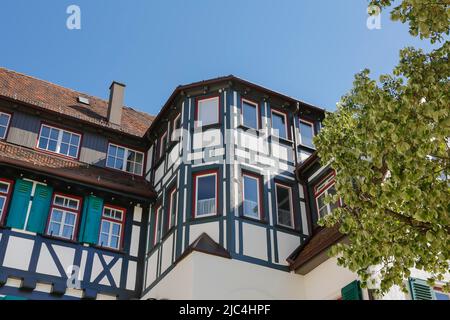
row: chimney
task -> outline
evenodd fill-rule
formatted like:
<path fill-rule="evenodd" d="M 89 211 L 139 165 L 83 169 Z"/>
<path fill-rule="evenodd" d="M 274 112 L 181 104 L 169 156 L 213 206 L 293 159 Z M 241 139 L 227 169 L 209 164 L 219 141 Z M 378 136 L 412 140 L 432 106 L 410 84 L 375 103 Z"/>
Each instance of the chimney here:
<path fill-rule="evenodd" d="M 107 118 L 109 123 L 121 126 L 122 112 L 124 103 L 124 99 L 125 85 L 114 81 L 113 82 L 110 87 L 110 96 L 109 101 Z"/>

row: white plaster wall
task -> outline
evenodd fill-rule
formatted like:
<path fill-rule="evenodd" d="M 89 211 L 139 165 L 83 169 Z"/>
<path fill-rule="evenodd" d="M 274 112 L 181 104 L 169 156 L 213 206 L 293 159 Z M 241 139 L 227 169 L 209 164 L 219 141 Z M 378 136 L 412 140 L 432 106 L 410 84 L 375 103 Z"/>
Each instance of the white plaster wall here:
<path fill-rule="evenodd" d="M 220 229 L 219 226 L 219 222 L 211 222 L 209 223 L 203 223 L 195 225 L 191 225 L 190 227 L 189 234 L 189 244 L 191 244 L 203 233 L 207 233 L 214 241 L 218 243 L 220 242 L 219 233 Z"/>
<path fill-rule="evenodd" d="M 218 146 L 222 144 L 222 137 L 220 129 L 213 129 L 203 132 L 199 132 L 194 134 L 193 137 L 193 148 L 196 149 L 200 149 L 206 147 Z"/>
<path fill-rule="evenodd" d="M 28 270 L 32 252 L 34 243 L 34 241 L 18 237 L 11 236 L 9 239 L 8 246 L 6 250 L 3 266 L 23 270 Z"/>
<path fill-rule="evenodd" d="M 267 261 L 268 260 L 267 243 L 267 237 L 266 228 L 257 226 L 243 222 L 243 253 L 244 255 L 253 257 Z"/>
<path fill-rule="evenodd" d="M 287 233 L 277 231 L 277 235 L 278 251 L 279 259 L 279 263 L 283 265 L 288 265 L 287 261 L 286 260 L 292 253 L 300 244 L 300 240 L 299 236 L 292 235 Z"/>

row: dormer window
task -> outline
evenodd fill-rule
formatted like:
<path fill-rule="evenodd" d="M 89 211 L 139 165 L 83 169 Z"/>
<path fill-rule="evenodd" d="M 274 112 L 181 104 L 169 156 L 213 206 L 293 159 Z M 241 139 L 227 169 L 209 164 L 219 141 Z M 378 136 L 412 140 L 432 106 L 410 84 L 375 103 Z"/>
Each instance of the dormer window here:
<path fill-rule="evenodd" d="M 11 115 L 6 113 L 0 112 L 0 140 L 1 140 L 5 139 L 7 134 L 10 122 Z"/>
<path fill-rule="evenodd" d="M 81 135 L 70 131 L 65 130 L 48 125 L 42 124 L 40 132 L 38 142 L 38 149 L 47 151 L 65 156 L 76 159 L 78 158 L 79 151 L 81 139 Z"/>
<path fill-rule="evenodd" d="M 219 117 L 219 108 L 220 100 L 218 96 L 213 97 L 200 99 L 197 100 L 195 119 L 195 126 L 198 127 L 206 126 L 214 124 L 218 124 L 220 122 Z"/>
<path fill-rule="evenodd" d="M 314 123 L 303 119 L 301 119 L 300 122 L 300 142 L 301 144 L 310 148 L 315 148 L 313 141 L 313 139 L 315 135 L 314 127 Z"/>
<path fill-rule="evenodd" d="M 136 175 L 142 176 L 143 172 L 144 153 L 121 146 L 114 144 L 110 143 L 109 145 L 106 166 L 110 168 L 115 169 Z"/>

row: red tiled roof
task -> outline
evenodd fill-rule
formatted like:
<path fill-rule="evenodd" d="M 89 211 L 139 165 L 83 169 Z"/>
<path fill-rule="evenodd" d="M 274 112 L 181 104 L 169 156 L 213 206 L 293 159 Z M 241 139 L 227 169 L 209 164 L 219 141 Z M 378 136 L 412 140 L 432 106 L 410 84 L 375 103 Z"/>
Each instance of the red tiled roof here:
<path fill-rule="evenodd" d="M 151 199 L 155 195 L 151 186 L 143 177 L 139 177 L 116 171 L 104 168 L 93 166 L 73 160 L 47 154 L 40 151 L 19 146 L 0 141 L 0 164 L 4 164 L 18 166 L 27 169 L 57 176 L 63 178 L 71 180 L 94 185 L 116 191 L 135 195 Z"/>
<path fill-rule="evenodd" d="M 107 119 L 108 101 L 104 100 L 69 89 L 19 73 L 4 68 L 0 68 L 0 97 L 6 98 L 31 105 L 68 116 L 100 126 L 136 136 L 143 137 L 145 133 L 150 126 L 155 117 L 128 107 L 124 107 L 121 126 L 119 126 L 108 123 Z M 90 105 L 82 104 L 78 102 L 78 97 L 85 97 L 89 99 Z"/>

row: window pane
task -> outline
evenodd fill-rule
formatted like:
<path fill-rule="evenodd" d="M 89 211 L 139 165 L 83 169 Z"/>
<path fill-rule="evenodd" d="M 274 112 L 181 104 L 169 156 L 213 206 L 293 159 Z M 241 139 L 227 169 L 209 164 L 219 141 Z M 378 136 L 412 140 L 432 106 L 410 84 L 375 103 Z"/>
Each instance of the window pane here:
<path fill-rule="evenodd" d="M 66 225 L 74 226 L 75 224 L 75 215 L 70 213 L 66 213 L 65 222 Z"/>
<path fill-rule="evenodd" d="M 102 233 L 100 235 L 99 245 L 104 246 L 108 246 L 108 234 Z"/>
<path fill-rule="evenodd" d="M 60 153 L 64 155 L 68 155 L 69 145 L 65 143 L 62 143 L 60 147 Z"/>
<path fill-rule="evenodd" d="M 79 146 L 80 138 L 78 135 L 72 135 L 70 143 L 73 145 L 78 147 Z"/>
<path fill-rule="evenodd" d="M 39 148 L 41 149 L 45 149 L 43 150 L 47 149 L 48 143 L 48 139 L 41 137 L 39 141 Z"/>
<path fill-rule="evenodd" d="M 438 300 L 450 300 L 450 299 L 449 295 L 443 293 L 438 291 L 435 291 L 437 301 Z"/>
<path fill-rule="evenodd" d="M 60 229 L 60 225 L 59 223 L 51 222 L 50 225 L 48 233 L 51 235 L 57 235 L 55 236 L 59 235 Z"/>
<path fill-rule="evenodd" d="M 59 132 L 60 131 L 54 128 L 51 128 L 50 133 L 50 138 L 54 140 L 58 140 Z"/>
<path fill-rule="evenodd" d="M 42 127 L 41 136 L 44 137 L 48 138 L 50 135 L 50 128 L 49 128 L 45 126 Z"/>
<path fill-rule="evenodd" d="M 0 126 L 5 127 L 9 124 L 9 122 L 10 116 L 5 114 L 0 114 Z"/>
<path fill-rule="evenodd" d="M 67 132 L 63 132 L 62 138 L 62 142 L 65 143 L 69 144 L 70 142 L 71 134 Z"/>
<path fill-rule="evenodd" d="M 7 193 L 9 188 L 9 185 L 5 183 L 0 182 L 0 193 Z"/>
<path fill-rule="evenodd" d="M 120 225 L 118 224 L 113 224 L 112 229 L 112 235 L 114 235 L 119 236 L 120 234 Z"/>
<path fill-rule="evenodd" d="M 62 220 L 62 213 L 63 215 L 62 211 L 55 209 L 54 208 L 52 215 L 52 219 L 50 220 L 57 222 L 61 222 Z"/>
<path fill-rule="evenodd" d="M 259 214 L 259 204 L 258 200 L 259 196 L 258 191 L 258 179 L 252 178 L 244 175 L 244 200 L 243 207 L 244 215 L 246 216 L 258 218 Z"/>
<path fill-rule="evenodd" d="M 213 99 L 203 100 L 198 102 L 198 122 L 200 126 L 206 126 L 204 125 L 214 124 L 218 122 L 218 105 L 219 101 L 217 97 Z"/>
<path fill-rule="evenodd" d="M 110 145 L 109 149 L 108 154 L 112 156 L 116 156 L 117 151 L 117 147 L 116 146 Z"/>
<path fill-rule="evenodd" d="M 111 239 L 110 247 L 113 248 L 118 249 L 119 245 L 119 239 L 121 238 L 114 236 L 112 236 Z"/>
<path fill-rule="evenodd" d="M 282 138 L 287 138 L 287 135 L 285 123 L 285 118 L 284 116 L 277 113 L 272 113 L 272 126 L 274 134 Z"/>
<path fill-rule="evenodd" d="M 101 232 L 104 233 L 105 233 L 109 234 L 110 226 L 110 222 L 105 220 L 102 220 L 101 228 Z"/>
<path fill-rule="evenodd" d="M 0 217 L 1 219 L 2 215 L 5 203 L 6 203 L 6 198 L 4 197 L 0 197 Z"/>
<path fill-rule="evenodd" d="M 115 158 L 113 158 L 113 157 L 109 155 L 107 159 L 107 167 L 114 168 L 115 162 Z"/>
<path fill-rule="evenodd" d="M 256 129 L 258 128 L 258 121 L 257 108 L 255 105 L 244 102 L 243 103 L 242 107 L 243 109 L 243 122 L 245 126 L 250 127 Z"/>
<path fill-rule="evenodd" d="M 78 148 L 75 146 L 71 146 L 69 150 L 69 156 L 74 157 L 74 158 L 77 157 Z"/>
<path fill-rule="evenodd" d="M 0 139 L 4 139 L 6 135 L 6 127 L 0 126 Z"/>
<path fill-rule="evenodd" d="M 197 181 L 198 185 L 197 186 L 197 202 L 196 207 L 197 215 L 205 215 L 209 214 L 216 213 L 216 176 L 214 175 L 199 177 Z"/>
<path fill-rule="evenodd" d="M 278 221 L 279 224 L 287 226 L 292 226 L 291 215 L 291 211 L 290 194 L 289 189 L 282 187 L 277 186 L 276 190 L 277 196 Z"/>
<path fill-rule="evenodd" d="M 304 122 L 300 122 L 300 126 L 301 140 L 302 144 L 310 147 L 314 147 L 313 140 L 313 129 L 312 125 Z"/>
<path fill-rule="evenodd" d="M 72 239 L 73 237 L 73 227 L 71 226 L 64 226 L 63 228 L 63 232 L 61 236 L 68 239 Z"/>
<path fill-rule="evenodd" d="M 175 222 L 177 209 L 176 207 L 177 197 L 177 195 L 175 191 L 172 195 L 171 200 L 170 209 L 171 207 L 171 223 L 170 227 L 175 226 L 176 224 L 176 220 Z"/>
<path fill-rule="evenodd" d="M 119 148 L 121 147 L 117 148 L 117 157 L 123 160 L 124 160 L 125 156 L 125 149 L 123 148 Z"/>
<path fill-rule="evenodd" d="M 57 141 L 55 140 L 49 140 L 48 146 L 47 150 L 51 151 L 56 152 L 57 146 Z"/>

